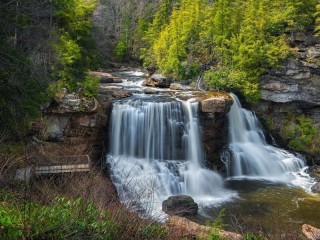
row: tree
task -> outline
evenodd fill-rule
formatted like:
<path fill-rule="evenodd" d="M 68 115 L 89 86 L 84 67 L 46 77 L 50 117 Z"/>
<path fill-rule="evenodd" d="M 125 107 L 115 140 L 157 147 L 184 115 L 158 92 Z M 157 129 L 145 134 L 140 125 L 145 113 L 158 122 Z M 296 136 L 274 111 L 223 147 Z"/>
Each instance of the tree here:
<path fill-rule="evenodd" d="M 91 68 L 96 67 L 95 46 L 92 36 L 93 24 L 92 19 L 92 15 L 96 5 L 96 0 L 53 0 L 54 12 L 54 19 L 55 25 L 58 30 L 58 39 L 54 45 L 58 56 L 58 60 L 55 67 L 54 76 L 58 81 L 58 88 L 65 87 L 72 91 L 83 90 L 84 95 L 90 96 L 94 96 L 96 92 L 92 92 L 93 88 L 85 87 L 91 85 L 86 82 L 87 80 L 96 86 L 96 80 L 89 76 L 87 72 Z"/>
<path fill-rule="evenodd" d="M 37 6 L 34 1 L 27 0 L 25 1 L 2 1 L 0 4 L 0 93 L 0 123 L 1 131 L 17 134 L 22 134 L 29 121 L 40 115 L 40 106 L 47 100 L 46 91 L 48 84 L 48 76 L 43 66 L 43 62 L 33 59 L 36 44 L 33 43 L 37 38 L 38 34 L 30 35 L 30 29 L 41 29 L 43 19 L 39 19 L 36 15 L 33 15 L 31 10 L 35 9 Z"/>
<path fill-rule="evenodd" d="M 315 15 L 314 13 L 316 27 L 315 28 L 315 35 L 319 36 L 320 34 L 320 1 L 316 6 L 316 10 Z"/>

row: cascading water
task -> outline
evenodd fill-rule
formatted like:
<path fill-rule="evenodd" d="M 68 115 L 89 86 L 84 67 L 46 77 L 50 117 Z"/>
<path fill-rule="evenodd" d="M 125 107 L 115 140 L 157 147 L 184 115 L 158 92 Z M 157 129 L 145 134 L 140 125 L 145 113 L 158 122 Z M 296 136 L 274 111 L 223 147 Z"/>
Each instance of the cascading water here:
<path fill-rule="evenodd" d="M 185 194 L 191 196 L 199 203 L 214 203 L 230 197 L 232 193 L 223 188 L 223 180 L 218 174 L 203 167 L 203 151 L 200 139 L 199 126 L 197 114 L 198 103 L 190 101 L 150 102 L 143 102 L 139 100 L 130 100 L 132 101 L 114 103 L 111 122 L 110 151 L 108 162 L 110 166 L 112 179 L 117 189 L 121 201 L 131 207 L 138 207 L 145 211 L 151 210 L 152 215 L 160 210 L 162 201 L 169 196 Z"/>
<path fill-rule="evenodd" d="M 227 150 L 223 152 L 222 159 L 226 165 L 228 174 L 231 177 L 256 177 L 279 181 L 291 181 L 294 173 L 300 172 L 305 166 L 304 161 L 293 154 L 287 151 L 268 144 L 267 143 L 259 122 L 254 113 L 241 107 L 239 100 L 236 95 L 232 94 L 234 102 L 228 115 L 229 125 L 229 146 Z"/>

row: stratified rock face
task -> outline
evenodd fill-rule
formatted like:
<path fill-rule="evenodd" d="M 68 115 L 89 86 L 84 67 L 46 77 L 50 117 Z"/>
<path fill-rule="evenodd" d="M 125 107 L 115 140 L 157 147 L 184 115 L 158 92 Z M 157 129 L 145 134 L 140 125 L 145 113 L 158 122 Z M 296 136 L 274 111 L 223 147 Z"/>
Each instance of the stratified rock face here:
<path fill-rule="evenodd" d="M 227 115 L 233 102 L 232 98 L 229 94 L 216 92 L 208 92 L 201 96 L 199 103 L 200 114 L 200 118 L 202 130 L 202 138 L 207 161 L 214 166 L 219 168 L 223 168 L 224 166 L 220 159 L 220 154 L 219 150 L 225 145 L 226 145 L 228 140 L 227 119 Z"/>
<path fill-rule="evenodd" d="M 184 216 L 197 215 L 198 208 L 198 204 L 194 202 L 194 201 L 190 196 L 184 195 L 179 195 L 177 196 L 172 196 L 170 197 L 162 203 L 162 208 L 164 212 L 170 215 Z"/>
<path fill-rule="evenodd" d="M 132 93 L 117 86 L 110 86 L 100 85 L 98 92 L 99 94 L 99 102 L 95 99 L 88 100 L 82 99 L 75 93 L 68 94 L 66 93 L 62 96 L 55 99 L 54 103 L 46 107 L 43 111 L 46 115 L 44 119 L 46 119 L 44 125 L 46 125 L 44 135 L 45 139 L 52 141 L 64 141 L 65 137 L 75 135 L 79 132 L 84 132 L 91 128 L 105 128 L 112 106 L 112 101 L 116 99 L 120 99 L 128 97 L 132 95 Z M 100 111 L 96 111 L 99 107 Z"/>
<path fill-rule="evenodd" d="M 111 73 L 103 72 L 99 72 L 91 71 L 90 74 L 98 78 L 101 84 L 102 83 L 122 83 L 122 80 L 118 77 L 116 77 L 110 74 Z"/>
<path fill-rule="evenodd" d="M 320 106 L 320 37 L 315 37 L 311 35 L 307 35 L 303 32 L 299 32 L 294 36 L 295 52 L 294 57 L 289 58 L 282 67 L 269 70 L 268 74 L 262 77 L 261 90 L 262 100 L 280 103 L 299 102 L 309 107 Z"/>
<path fill-rule="evenodd" d="M 268 75 L 262 76 L 261 89 L 261 97 L 263 100 L 281 103 L 286 103 L 296 101 L 302 104 L 307 105 L 311 107 L 316 106 L 320 106 L 320 77 L 317 72 L 320 72 L 320 67 L 313 63 L 309 63 L 301 59 L 296 59 L 290 58 L 282 68 L 275 70 L 271 70 Z M 319 55 L 320 53 L 320 44 L 319 46 Z M 314 59 L 316 57 L 313 55 Z"/>
<path fill-rule="evenodd" d="M 314 125 L 320 130 L 320 37 L 309 36 L 303 33 L 298 33 L 295 37 L 295 52 L 294 56 L 286 60 L 282 67 L 270 69 L 266 75 L 262 76 L 260 88 L 262 101 L 258 105 L 254 106 L 254 111 L 268 123 L 268 126 L 274 135 L 285 144 L 285 136 L 286 132 L 285 127 L 291 116 L 298 116 L 303 114 L 312 120 Z M 314 163 L 320 163 L 320 154 L 315 155 L 311 153 L 310 158 Z M 308 152 L 308 148 L 304 151 Z"/>
<path fill-rule="evenodd" d="M 154 87 L 165 88 L 169 88 L 172 81 L 173 80 L 169 79 L 161 74 L 152 74 L 149 79 L 144 82 L 144 85 Z"/>

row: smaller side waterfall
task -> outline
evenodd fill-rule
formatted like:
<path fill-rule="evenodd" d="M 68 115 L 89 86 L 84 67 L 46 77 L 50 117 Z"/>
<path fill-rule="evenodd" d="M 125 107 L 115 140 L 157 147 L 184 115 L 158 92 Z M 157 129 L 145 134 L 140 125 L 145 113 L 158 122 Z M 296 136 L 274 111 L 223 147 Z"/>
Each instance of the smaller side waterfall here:
<path fill-rule="evenodd" d="M 200 139 L 200 128 L 198 120 L 198 103 L 190 101 L 148 102 L 137 101 L 118 102 L 114 103 L 111 121 L 110 152 L 107 157 L 112 179 L 117 189 L 121 201 L 133 208 L 140 208 L 136 210 L 149 211 L 153 214 L 161 209 L 161 202 L 172 195 L 191 195 L 199 204 L 210 204 L 222 201 L 231 197 L 234 193 L 225 189 L 222 177 L 216 173 L 203 167 L 204 158 L 202 145 Z"/>
<path fill-rule="evenodd" d="M 259 177 L 279 181 L 287 181 L 290 177 L 291 173 L 299 172 L 305 165 L 304 161 L 288 151 L 267 144 L 265 137 L 259 122 L 254 113 L 241 107 L 239 100 L 236 95 L 231 94 L 234 100 L 234 102 L 228 115 L 229 125 L 229 145 L 227 150 L 222 153 L 222 159 L 226 165 L 227 171 L 229 177 Z"/>

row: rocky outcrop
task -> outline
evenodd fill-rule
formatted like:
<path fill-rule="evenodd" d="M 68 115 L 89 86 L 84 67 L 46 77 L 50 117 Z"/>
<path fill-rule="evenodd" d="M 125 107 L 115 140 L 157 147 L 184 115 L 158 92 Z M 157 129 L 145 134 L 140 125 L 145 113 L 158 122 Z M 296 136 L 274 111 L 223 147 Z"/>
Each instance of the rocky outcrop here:
<path fill-rule="evenodd" d="M 213 231 L 212 227 L 204 226 L 191 221 L 188 219 L 183 217 L 175 216 L 170 216 L 166 222 L 165 225 L 168 229 L 170 231 L 177 231 L 185 233 L 186 239 L 198 239 L 196 238 L 205 239 L 211 239 L 210 236 Z M 220 230 L 215 234 L 217 235 L 223 239 L 235 240 L 239 240 L 243 238 L 240 234 L 228 231 Z"/>
<path fill-rule="evenodd" d="M 154 87 L 165 88 L 169 88 L 172 81 L 173 80 L 169 79 L 161 74 L 154 74 L 150 76 L 150 78 L 144 81 L 144 85 L 147 86 Z"/>
<path fill-rule="evenodd" d="M 159 93 L 159 90 L 152 88 L 145 88 L 144 91 L 145 94 L 155 94 Z"/>
<path fill-rule="evenodd" d="M 122 83 L 122 80 L 118 77 L 116 77 L 109 73 L 105 72 L 99 72 L 91 71 L 90 74 L 98 78 L 101 84 L 102 83 Z"/>
<path fill-rule="evenodd" d="M 194 200 L 189 196 L 183 195 L 179 195 L 177 196 L 170 196 L 167 200 L 163 201 L 162 206 L 162 210 L 166 213 L 170 215 L 184 216 L 188 216 L 197 215 L 198 208 L 198 204 L 194 202 Z"/>
<path fill-rule="evenodd" d="M 171 83 L 170 85 L 170 89 L 174 90 L 183 91 L 194 91 L 197 90 L 193 87 L 189 85 L 185 85 L 180 83 Z"/>
<path fill-rule="evenodd" d="M 285 141 L 285 129 L 291 116 L 295 116 L 304 115 L 311 119 L 314 125 L 320 130 L 320 38 L 307 35 L 303 33 L 298 33 L 295 37 L 295 41 L 293 42 L 295 54 L 284 62 L 281 67 L 270 69 L 266 75 L 262 76 L 260 89 L 262 101 L 258 105 L 254 106 L 254 111 L 265 121 L 275 137 L 279 140 L 278 143 L 288 144 Z M 316 163 L 320 164 L 320 155 L 310 151 L 309 159 L 311 164 Z M 309 153 L 309 149 L 306 149 L 306 153 Z"/>
<path fill-rule="evenodd" d="M 315 184 L 311 187 L 312 192 L 316 193 L 320 193 L 320 182 L 319 182 Z"/>
<path fill-rule="evenodd" d="M 65 137 L 73 137 L 79 134 L 79 133 L 84 134 L 94 128 L 98 129 L 106 126 L 112 106 L 112 101 L 116 99 L 120 99 L 128 97 L 132 95 L 131 93 L 121 87 L 100 85 L 98 92 L 99 93 L 98 100 L 94 99 L 89 100 L 80 98 L 80 96 L 74 93 L 70 94 L 65 94 L 57 98 L 47 107 L 43 111 L 44 115 L 43 122 L 42 137 L 47 140 L 52 141 L 64 141 Z"/>
<path fill-rule="evenodd" d="M 320 229 L 319 229 L 307 224 L 303 224 L 302 226 L 302 230 L 303 234 L 307 237 L 308 240 L 319 240 L 320 238 Z"/>
<path fill-rule="evenodd" d="M 313 166 L 309 168 L 309 173 L 311 177 L 315 178 L 320 181 L 320 166 Z"/>
<path fill-rule="evenodd" d="M 320 71 L 320 67 L 314 63 L 305 61 L 307 59 L 291 58 L 286 61 L 284 66 L 278 69 L 269 71 L 269 74 L 262 76 L 261 89 L 261 96 L 262 100 L 280 103 L 298 102 L 301 106 L 311 107 L 320 106 L 320 77 L 318 74 Z M 310 56 L 311 60 L 320 57 L 320 44 L 317 48 L 317 52 Z"/>
<path fill-rule="evenodd" d="M 202 138 L 207 160 L 209 164 L 219 168 L 220 169 L 224 167 L 224 166 L 220 159 L 220 155 L 219 151 L 223 146 L 227 144 L 227 135 L 228 137 L 227 128 L 227 119 L 226 115 L 229 111 L 233 101 L 230 95 L 226 93 L 220 92 L 207 92 L 200 95 L 199 100 L 200 118 L 202 129 Z"/>

